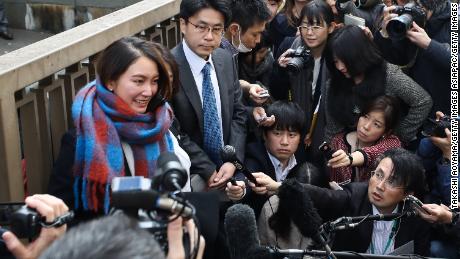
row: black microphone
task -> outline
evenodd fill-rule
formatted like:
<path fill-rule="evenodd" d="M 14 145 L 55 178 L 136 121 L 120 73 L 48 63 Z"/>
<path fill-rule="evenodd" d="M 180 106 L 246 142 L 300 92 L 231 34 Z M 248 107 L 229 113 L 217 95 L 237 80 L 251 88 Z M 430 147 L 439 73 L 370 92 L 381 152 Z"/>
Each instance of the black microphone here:
<path fill-rule="evenodd" d="M 185 205 L 174 199 L 166 197 L 160 196 L 158 192 L 153 190 L 130 190 L 128 191 L 118 191 L 112 192 L 112 206 L 116 208 L 123 209 L 137 209 L 154 210 L 158 209 L 162 210 L 167 211 L 173 214 L 178 214 L 182 217 L 188 219 L 192 217 L 194 213 L 194 209 L 190 206 Z"/>
<path fill-rule="evenodd" d="M 299 182 L 294 179 L 286 179 L 280 187 L 278 195 L 280 200 L 279 208 L 283 207 L 286 208 L 298 208 L 291 211 L 290 215 L 292 221 L 302 235 L 306 237 L 310 237 L 325 248 L 327 254 L 334 258 L 335 258 L 329 246 L 319 231 L 322 220 L 317 211 L 307 191 Z"/>
<path fill-rule="evenodd" d="M 187 173 L 184 167 L 180 164 L 178 157 L 174 153 L 170 152 L 164 152 L 159 155 L 157 162 L 157 171 L 155 175 L 152 180 L 152 188 L 159 191 L 164 192 L 169 192 L 176 191 L 182 189 L 185 185 L 188 178 Z"/>
<path fill-rule="evenodd" d="M 356 227 L 360 224 L 365 221 L 389 221 L 405 217 L 412 217 L 418 214 L 414 211 L 407 211 L 402 213 L 382 214 L 369 215 L 365 216 L 347 217 L 342 217 L 332 222 L 328 223 L 328 228 L 330 231 L 341 230 L 351 229 Z"/>
<path fill-rule="evenodd" d="M 243 164 L 236 156 L 236 151 L 234 147 L 230 145 L 225 145 L 225 146 L 221 148 L 221 157 L 223 162 L 229 162 L 233 164 L 236 168 L 236 169 L 241 171 L 246 177 L 248 180 L 257 185 L 257 182 L 255 178 L 252 174 Z"/>
<path fill-rule="evenodd" d="M 253 209 L 246 205 L 240 204 L 235 204 L 228 209 L 225 215 L 224 222 L 224 226 L 227 236 L 227 240 L 231 259 L 242 259 L 249 258 L 249 254 L 258 253 L 260 249 L 260 241 L 259 241 L 255 215 Z"/>

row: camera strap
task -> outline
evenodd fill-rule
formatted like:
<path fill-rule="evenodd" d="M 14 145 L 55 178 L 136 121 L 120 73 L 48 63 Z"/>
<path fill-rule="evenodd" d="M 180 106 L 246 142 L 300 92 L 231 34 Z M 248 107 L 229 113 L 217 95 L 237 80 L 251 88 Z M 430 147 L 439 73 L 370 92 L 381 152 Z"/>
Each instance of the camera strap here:
<path fill-rule="evenodd" d="M 74 213 L 73 211 L 69 211 L 63 215 L 56 217 L 56 219 L 54 221 L 50 222 L 41 222 L 40 225 L 45 228 L 57 228 L 62 226 L 72 221 L 74 217 Z"/>

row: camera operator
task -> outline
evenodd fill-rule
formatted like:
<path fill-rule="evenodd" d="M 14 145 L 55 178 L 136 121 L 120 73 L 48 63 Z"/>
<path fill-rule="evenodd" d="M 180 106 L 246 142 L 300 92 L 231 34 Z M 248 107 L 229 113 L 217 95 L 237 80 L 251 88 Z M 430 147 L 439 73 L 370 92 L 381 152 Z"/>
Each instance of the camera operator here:
<path fill-rule="evenodd" d="M 117 258 L 160 259 L 164 258 L 171 259 L 184 259 L 193 257 L 186 257 L 186 250 L 191 251 L 197 248 L 197 256 L 192 258 L 202 259 L 205 244 L 202 236 L 200 236 L 199 248 L 192 245 L 186 249 L 183 241 L 184 233 L 188 233 L 190 244 L 195 244 L 198 236 L 193 220 L 183 221 L 181 217 L 169 223 L 167 231 L 169 252 L 166 257 L 161 249 L 159 244 L 150 233 L 138 227 L 137 221 L 129 218 L 122 213 L 117 214 L 100 218 L 95 220 L 83 223 L 72 229 L 62 238 L 53 243 L 39 258 L 42 259 L 69 259 L 92 258 L 104 258 L 119 259 Z"/>
<path fill-rule="evenodd" d="M 27 245 L 22 244 L 16 236 L 11 232 L 5 232 L 1 237 L 4 241 L 5 245 L 14 257 L 20 259 L 30 259 L 37 258 L 43 250 L 44 250 L 55 240 L 66 232 L 66 225 L 58 227 L 42 228 L 37 239 L 36 239 Z M 25 202 L 28 207 L 34 209 L 42 216 L 46 218 L 46 222 L 53 222 L 58 217 L 63 215 L 68 212 L 68 208 L 62 200 L 53 196 L 46 194 L 37 194 L 26 198 Z M 2 251 L 0 251 L 0 257 L 3 258 Z"/>
<path fill-rule="evenodd" d="M 434 104 L 431 113 L 432 115 L 436 111 L 446 112 L 450 110 L 450 101 L 449 97 L 450 85 L 450 18 L 450 1 L 446 0 L 418 0 L 415 6 L 411 3 L 412 7 L 410 9 L 414 10 L 420 6 L 426 14 L 426 24 L 419 24 L 422 22 L 411 22 L 411 28 L 407 30 L 404 38 L 400 39 L 396 39 L 389 37 L 388 22 L 399 16 L 394 13 L 396 6 L 386 7 L 384 8 L 382 27 L 380 32 L 374 33 L 374 40 L 381 51 L 385 59 L 394 64 L 405 66 L 407 74 L 426 90 L 431 95 Z M 410 13 L 411 18 L 417 18 L 418 14 Z"/>
<path fill-rule="evenodd" d="M 319 146 L 323 141 L 323 129 L 325 122 L 325 117 L 323 109 L 323 100 L 322 95 L 326 90 L 326 81 L 329 78 L 323 55 L 329 36 L 334 31 L 333 16 L 332 10 L 328 4 L 320 0 L 315 0 L 308 3 L 302 10 L 300 14 L 300 20 L 301 22 L 299 27 L 300 35 L 296 37 L 292 43 L 287 39 L 282 43 L 278 52 L 283 53 L 278 60 L 278 65 L 275 69 L 279 70 L 277 81 L 290 81 L 281 83 L 275 86 L 286 92 L 287 99 L 296 103 L 300 106 L 306 117 L 307 122 L 305 130 L 301 133 L 304 145 L 298 149 L 297 157 L 303 162 L 307 160 L 318 166 L 322 158 L 317 152 Z M 290 87 L 285 87 L 286 83 Z"/>
<path fill-rule="evenodd" d="M 430 137 L 423 138 L 420 142 L 417 153 L 423 160 L 423 164 L 426 170 L 426 174 L 429 188 L 431 191 L 427 199 L 431 203 L 441 203 L 441 205 L 432 204 L 424 205 L 427 213 L 420 209 L 420 216 L 431 223 L 454 223 L 457 221 L 451 217 L 453 213 L 443 204 L 449 205 L 451 201 L 451 168 L 450 164 L 451 158 L 451 133 L 448 128 L 444 128 L 445 137 L 437 136 L 437 133 L 433 132 Z M 431 250 L 431 255 L 435 257 L 452 258 L 455 254 L 455 247 L 459 247 L 460 241 L 460 224 L 450 226 L 446 225 L 433 225 L 432 231 Z M 443 113 L 438 111 L 436 114 L 436 120 L 439 122 L 447 117 Z"/>
<path fill-rule="evenodd" d="M 440 201 L 445 204 L 450 204 L 450 197 L 451 169 L 450 165 L 451 157 L 451 133 L 449 129 L 445 128 L 446 137 L 442 137 L 434 136 L 423 138 L 420 142 L 417 153 L 423 160 L 424 167 L 427 173 L 428 183 L 432 190 L 431 194 L 433 201 Z M 437 121 L 446 116 L 443 113 L 438 111 L 436 114 Z"/>

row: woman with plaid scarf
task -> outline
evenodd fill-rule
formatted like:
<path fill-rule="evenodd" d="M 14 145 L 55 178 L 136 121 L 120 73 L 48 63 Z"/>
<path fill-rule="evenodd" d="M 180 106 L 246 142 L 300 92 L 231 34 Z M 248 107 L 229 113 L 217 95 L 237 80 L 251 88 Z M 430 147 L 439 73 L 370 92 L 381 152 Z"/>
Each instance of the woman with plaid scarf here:
<path fill-rule="evenodd" d="M 190 159 L 183 149 L 179 147 L 177 139 L 169 130 L 174 117 L 172 109 L 166 100 L 171 98 L 173 91 L 168 74 L 168 67 L 157 44 L 132 37 L 127 37 L 114 42 L 101 53 L 97 63 L 97 79 L 80 90 L 76 96 L 72 108 L 72 115 L 75 128 L 64 135 L 61 145 L 61 150 L 50 179 L 49 192 L 63 200 L 76 211 L 76 215 L 79 220 L 108 212 L 110 205 L 110 185 L 113 178 L 121 176 L 141 176 L 152 179 L 156 171 L 156 161 L 161 152 L 174 152 L 183 166 L 189 174 Z M 190 185 L 188 180 L 183 191 L 190 191 Z"/>

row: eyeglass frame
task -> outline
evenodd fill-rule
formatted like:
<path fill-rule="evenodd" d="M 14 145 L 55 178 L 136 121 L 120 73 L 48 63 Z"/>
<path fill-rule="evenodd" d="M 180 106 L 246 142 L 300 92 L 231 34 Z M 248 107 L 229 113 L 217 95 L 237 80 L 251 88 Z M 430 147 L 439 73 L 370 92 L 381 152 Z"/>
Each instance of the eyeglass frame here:
<path fill-rule="evenodd" d="M 375 175 L 375 176 L 379 183 L 381 183 L 383 180 L 384 180 L 384 182 L 384 184 L 387 188 L 396 189 L 404 189 L 404 187 L 400 185 L 398 186 L 394 186 L 395 183 L 393 183 L 394 179 L 395 178 L 390 176 L 390 177 L 386 179 L 385 180 L 384 179 L 384 173 L 380 170 L 381 171 L 374 170 L 370 172 L 372 178 Z M 376 173 L 382 174 L 383 177 L 379 178 L 380 177 L 376 175 Z"/>
<path fill-rule="evenodd" d="M 194 26 L 197 31 L 198 32 L 204 34 L 208 34 L 210 31 L 213 36 L 223 36 L 225 29 L 226 28 L 222 26 L 221 28 L 216 28 L 213 26 L 206 24 L 208 25 L 198 25 L 193 23 L 189 20 L 187 19 L 186 21 Z M 220 29 L 220 31 L 219 33 L 215 33 L 214 30 L 216 29 Z"/>
<path fill-rule="evenodd" d="M 300 30 L 298 31 L 302 31 L 302 29 L 305 29 L 307 33 L 309 29 L 311 31 L 313 32 L 317 32 L 321 29 L 325 28 L 325 26 L 316 25 L 312 25 L 302 24 L 304 25 L 299 25 L 297 28 Z"/>

